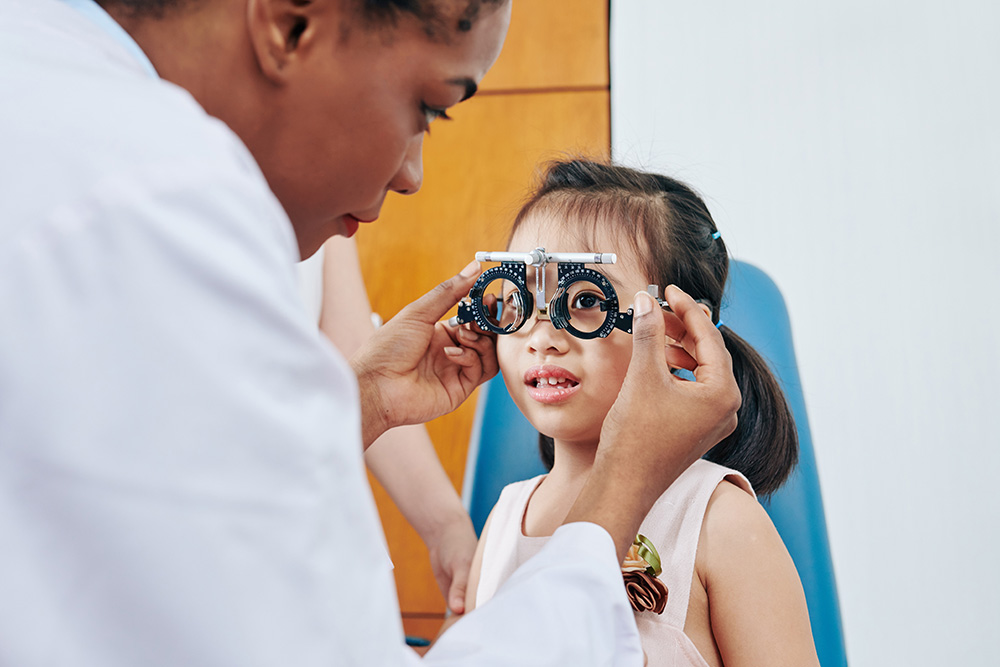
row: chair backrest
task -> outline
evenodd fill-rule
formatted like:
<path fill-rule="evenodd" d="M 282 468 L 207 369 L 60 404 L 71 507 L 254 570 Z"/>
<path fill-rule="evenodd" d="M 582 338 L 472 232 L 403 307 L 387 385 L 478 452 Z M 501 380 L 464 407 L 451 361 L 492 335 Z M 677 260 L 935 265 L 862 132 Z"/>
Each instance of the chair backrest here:
<path fill-rule="evenodd" d="M 806 595 L 817 652 L 823 667 L 847 666 L 839 605 L 810 430 L 792 343 L 790 323 L 785 303 L 776 285 L 763 271 L 747 263 L 733 261 L 721 313 L 724 323 L 746 340 L 767 360 L 783 388 L 796 421 L 800 446 L 799 463 L 784 486 L 763 503 L 796 564 Z M 516 407 L 508 393 L 502 379 L 498 376 L 482 387 L 477 406 L 463 489 L 463 497 L 478 534 L 504 485 L 545 472 L 537 448 L 538 435 Z"/>

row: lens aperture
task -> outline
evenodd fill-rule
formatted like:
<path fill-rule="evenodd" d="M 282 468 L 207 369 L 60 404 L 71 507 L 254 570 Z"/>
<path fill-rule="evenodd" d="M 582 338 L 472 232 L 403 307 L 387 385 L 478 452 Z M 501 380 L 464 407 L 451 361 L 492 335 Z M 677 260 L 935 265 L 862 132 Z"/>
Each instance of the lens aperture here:
<path fill-rule="evenodd" d="M 498 277 L 485 285 L 483 295 L 484 309 L 484 315 L 488 323 L 500 333 L 510 333 L 520 328 L 528 317 L 525 306 L 523 294 L 511 280 Z"/>
<path fill-rule="evenodd" d="M 559 277 L 559 286 L 550 304 L 552 322 L 555 327 L 565 329 L 575 336 L 582 338 L 606 337 L 614 327 L 614 320 L 618 312 L 617 294 L 606 277 L 596 271 L 581 267 L 575 267 Z"/>

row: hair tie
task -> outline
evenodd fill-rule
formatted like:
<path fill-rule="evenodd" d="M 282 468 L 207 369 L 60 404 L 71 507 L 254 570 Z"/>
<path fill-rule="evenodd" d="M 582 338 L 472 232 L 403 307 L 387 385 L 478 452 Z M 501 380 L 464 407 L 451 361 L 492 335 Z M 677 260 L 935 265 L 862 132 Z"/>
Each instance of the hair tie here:
<path fill-rule="evenodd" d="M 721 236 L 721 232 L 717 231 L 715 231 L 712 235 L 712 239 L 714 240 L 718 240 Z"/>
<path fill-rule="evenodd" d="M 715 325 L 717 329 L 720 329 L 724 324 L 723 320 L 721 318 Z"/>

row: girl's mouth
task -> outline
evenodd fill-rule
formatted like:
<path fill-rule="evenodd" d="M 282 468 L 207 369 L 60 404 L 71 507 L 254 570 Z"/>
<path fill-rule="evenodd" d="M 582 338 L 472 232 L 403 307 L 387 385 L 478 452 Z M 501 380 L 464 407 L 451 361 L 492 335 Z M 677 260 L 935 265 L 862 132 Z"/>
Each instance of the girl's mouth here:
<path fill-rule="evenodd" d="M 548 404 L 559 403 L 569 399 L 579 388 L 580 382 L 571 372 L 559 367 L 546 365 L 532 367 L 523 375 L 528 394 L 531 398 L 539 402 Z"/>

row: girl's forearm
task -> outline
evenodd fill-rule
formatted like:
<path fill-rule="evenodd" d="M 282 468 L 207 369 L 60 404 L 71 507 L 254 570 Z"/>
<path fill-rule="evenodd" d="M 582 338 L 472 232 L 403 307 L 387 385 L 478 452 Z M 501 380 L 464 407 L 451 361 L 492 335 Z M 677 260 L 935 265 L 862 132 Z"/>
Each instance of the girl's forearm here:
<path fill-rule="evenodd" d="M 447 526 L 455 521 L 470 522 L 469 518 L 454 487 L 443 468 L 424 425 L 396 427 L 382 435 L 365 453 L 365 462 L 375 477 L 385 488 L 408 522 L 417 530 L 424 542 L 430 544 L 436 540 Z"/>

